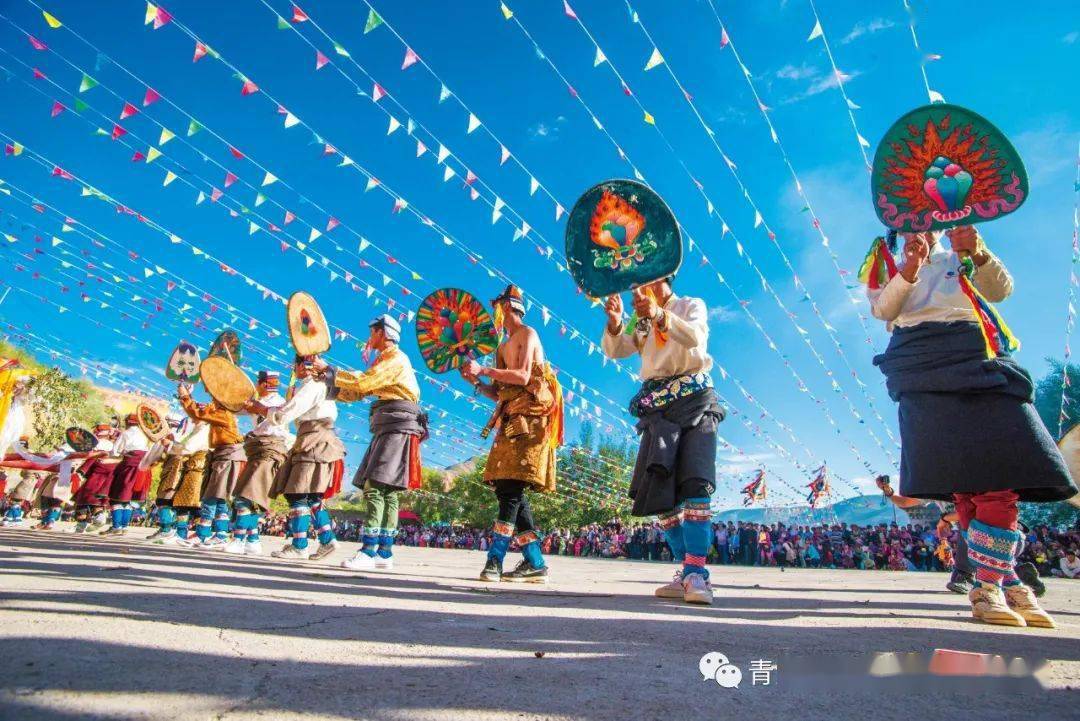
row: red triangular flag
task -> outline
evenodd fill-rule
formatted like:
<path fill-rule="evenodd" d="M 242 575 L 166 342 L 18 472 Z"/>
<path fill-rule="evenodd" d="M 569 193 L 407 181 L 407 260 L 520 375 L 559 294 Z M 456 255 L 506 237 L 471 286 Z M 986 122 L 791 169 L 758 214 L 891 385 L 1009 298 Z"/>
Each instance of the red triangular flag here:
<path fill-rule="evenodd" d="M 325 66 L 330 61 L 321 51 L 317 50 L 316 53 L 316 70 L 318 70 Z"/>
<path fill-rule="evenodd" d="M 36 67 L 33 70 L 33 75 L 34 79 L 46 79 L 45 74 Z"/>
<path fill-rule="evenodd" d="M 227 171 L 224 181 L 224 185 L 226 188 L 230 186 L 236 182 L 238 178 L 233 172 Z"/>
<path fill-rule="evenodd" d="M 340 225 L 340 221 L 333 217 L 330 217 L 326 227 L 326 232 L 330 232 L 335 228 Z"/>
<path fill-rule="evenodd" d="M 132 162 L 137 162 L 145 159 L 145 155 L 139 151 L 135 151 L 132 157 Z"/>
<path fill-rule="evenodd" d="M 259 88 L 254 82 L 249 79 L 245 79 L 241 90 L 241 94 L 246 96 L 258 92 Z"/>
<path fill-rule="evenodd" d="M 293 8 L 293 15 L 292 22 L 297 23 L 304 22 L 309 20 L 308 16 L 298 6 L 294 5 Z"/>
<path fill-rule="evenodd" d="M 161 99 L 161 95 L 156 91 L 148 87 L 144 97 L 143 104 L 143 108 Z"/>
<path fill-rule="evenodd" d="M 207 48 L 204 44 L 200 42 L 196 42 L 194 52 L 193 58 L 193 62 L 197 62 L 199 60 L 207 54 Z"/>
<path fill-rule="evenodd" d="M 286 242 L 282 241 L 280 245 L 281 252 L 286 252 L 289 247 L 289 246 Z"/>
<path fill-rule="evenodd" d="M 125 102 L 123 109 L 119 117 L 122 120 L 135 115 L 140 111 L 134 106 L 131 103 Z"/>
<path fill-rule="evenodd" d="M 51 117 L 55 117 L 61 113 L 66 109 L 64 105 L 58 101 L 54 101 L 51 112 Z"/>
<path fill-rule="evenodd" d="M 625 82 L 622 84 L 622 88 L 625 95 L 629 97 L 632 96 L 632 91 Z"/>
<path fill-rule="evenodd" d="M 52 173 L 53 176 L 60 177 L 64 179 L 69 180 L 73 179 L 73 176 L 67 171 L 63 169 L 58 166 L 54 166 Z"/>
<path fill-rule="evenodd" d="M 213 187 L 211 195 L 211 201 L 215 202 L 220 199 L 223 193 L 220 189 L 214 188 Z"/>
<path fill-rule="evenodd" d="M 114 124 L 111 136 L 114 141 L 128 132 L 123 128 L 117 124 Z"/>
<path fill-rule="evenodd" d="M 244 154 L 240 151 L 234 147 L 230 146 L 229 149 L 230 153 L 237 159 L 244 159 Z"/>
<path fill-rule="evenodd" d="M 42 42 L 36 38 L 28 35 L 29 42 L 33 47 L 36 50 L 40 51 L 47 50 L 47 46 Z"/>

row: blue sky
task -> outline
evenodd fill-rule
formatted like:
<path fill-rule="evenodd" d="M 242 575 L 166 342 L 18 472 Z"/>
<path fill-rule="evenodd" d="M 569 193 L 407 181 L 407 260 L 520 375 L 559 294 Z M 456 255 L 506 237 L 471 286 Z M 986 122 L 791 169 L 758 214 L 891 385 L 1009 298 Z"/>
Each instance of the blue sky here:
<path fill-rule="evenodd" d="M 434 288 L 453 284 L 490 299 L 509 278 L 524 287 L 549 358 L 561 369 L 574 406 L 626 436 L 624 404 L 636 387 L 629 371 L 604 362 L 575 331 L 597 341 L 603 321 L 560 269 L 565 218 L 555 214 L 599 180 L 641 173 L 669 203 L 700 250 L 688 251 L 676 292 L 702 296 L 711 308 L 711 351 L 731 377 L 717 377 L 718 388 L 745 416 L 728 418 L 722 433 L 735 448 L 723 451 L 720 502 L 731 505 L 755 468 L 765 466 L 776 503 L 793 499 L 808 481 L 804 470 L 828 461 L 838 497 L 869 487 L 867 469 L 893 470 L 871 432 L 894 454 L 895 413 L 871 360 L 887 339 L 875 321 L 868 344 L 857 314 L 867 308 L 834 268 L 733 55 L 739 52 L 842 269 L 854 272 L 879 227 L 870 205 L 862 154 L 821 39 L 807 41 L 816 20 L 807 0 L 713 1 L 732 42 L 725 48 L 708 2 L 637 1 L 638 26 L 623 2 L 571 2 L 591 39 L 556 0 L 506 3 L 514 17 L 506 20 L 498 3 L 372 2 L 387 23 L 365 35 L 366 4 L 313 0 L 300 4 L 310 20 L 279 31 L 275 15 L 291 20 L 294 6 L 280 0 L 174 3 L 174 21 L 157 30 L 144 26 L 145 2 L 97 4 L 50 0 L 41 5 L 64 25 L 52 30 L 31 2 L 12 0 L 0 12 L 0 65 L 12 74 L 0 88 L 0 134 L 26 146 L 22 155 L 0 160 L 0 176 L 13 192 L 0 198 L 0 226 L 18 240 L 5 243 L 4 279 L 69 309 L 67 313 L 13 290 L 0 307 L 0 318 L 71 354 L 105 360 L 143 388 L 166 388 L 160 367 L 180 337 L 207 345 L 217 329 L 258 321 L 245 345 L 249 365 L 283 367 L 287 350 L 282 305 L 265 294 L 309 290 L 319 299 L 333 327 L 359 337 L 390 296 L 404 313 Z M 1046 356 L 1062 356 L 1080 106 L 1066 87 L 1080 52 L 1080 13 L 1066 4 L 982 3 L 976 18 L 962 4 L 912 2 L 923 52 L 942 56 L 925 67 L 933 90 L 990 118 L 1013 139 L 1030 170 L 1031 198 L 1019 213 L 984 228 L 986 238 L 1017 278 L 1017 294 L 1000 308 L 1024 344 L 1019 358 L 1039 376 Z M 928 100 L 902 2 L 819 1 L 816 8 L 870 152 L 893 119 Z M 472 454 L 488 408 L 472 406 L 455 374 L 446 389 L 422 383 L 439 435 L 428 448 L 428 460 L 442 465 Z M 752 199 L 750 204 L 664 66 L 645 71 L 654 43 L 689 94 Z M 763 227 L 754 227 L 756 206 L 844 350 L 842 358 Z M 362 452 L 364 406 L 343 419 L 354 461 Z M 362 366 L 353 339 L 344 339 L 330 353 L 340 364 Z M 79 190 L 87 183 L 146 218 L 147 223 Z M 864 421 L 860 424 L 809 348 L 808 340 Z M 186 28 L 217 52 L 192 63 L 194 43 Z M 234 69 L 255 82 L 261 91 L 244 97 Z M 761 285 L 757 268 L 795 318 L 787 316 Z M 150 163 L 130 159 L 153 145 L 164 154 Z M 402 70 L 407 45 L 424 61 Z M 194 202 L 213 187 L 224 191 L 218 202 Z M 60 212 L 38 213 L 25 204 L 31 197 Z M 147 84 L 166 99 L 143 107 Z M 301 121 L 288 129 L 273 100 Z M 81 71 L 88 72 L 99 85 L 80 93 Z M 373 104 L 373 77 L 389 95 Z M 48 46 L 38 51 L 12 22 Z M 124 100 L 141 112 L 119 121 Z M 189 114 L 205 128 L 188 138 Z M 64 214 L 78 221 L 74 231 L 61 231 Z M 403 347 L 422 366 L 409 333 Z M 356 61 L 338 54 L 320 27 Z M 77 32 L 109 57 L 101 56 L 69 31 Z M 316 47 L 330 62 L 316 71 Z M 772 350 L 747 311 L 776 343 Z M 162 125 L 177 135 L 162 146 Z M 470 110 L 482 126 L 468 133 Z M 262 187 L 267 169 L 280 181 Z M 717 279 L 718 270 L 746 308 Z M 90 106 L 74 113 L 74 95 Z M 595 490 L 568 489 L 587 500 Z M 612 69 L 632 88 L 627 97 Z M 56 100 L 68 109 L 50 118 Z M 116 122 L 127 134 L 110 140 Z M 53 163 L 73 178 L 51 175 Z M 454 97 L 439 101 L 443 82 Z M 466 187 L 466 168 L 480 179 Z M 594 66 L 598 44 L 607 60 Z M 168 169 L 180 177 L 164 188 Z M 395 197 L 409 205 L 393 214 Z M 867 394 L 886 423 L 872 415 Z M 451 152 L 439 163 L 439 142 Z M 330 216 L 344 224 L 327 232 Z M 324 235 L 309 242 L 312 225 Z"/>

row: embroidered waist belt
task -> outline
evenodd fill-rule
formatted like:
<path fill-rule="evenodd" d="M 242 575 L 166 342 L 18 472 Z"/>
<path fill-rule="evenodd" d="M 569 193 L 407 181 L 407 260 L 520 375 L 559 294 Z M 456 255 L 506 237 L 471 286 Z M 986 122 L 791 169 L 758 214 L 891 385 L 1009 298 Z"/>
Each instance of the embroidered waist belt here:
<path fill-rule="evenodd" d="M 638 417 L 645 413 L 656 410 L 678 399 L 706 389 L 713 388 L 713 382 L 711 376 L 706 372 L 695 373 L 659 379 L 652 379 L 644 381 L 640 389 L 631 400 L 629 408 L 631 415 Z"/>

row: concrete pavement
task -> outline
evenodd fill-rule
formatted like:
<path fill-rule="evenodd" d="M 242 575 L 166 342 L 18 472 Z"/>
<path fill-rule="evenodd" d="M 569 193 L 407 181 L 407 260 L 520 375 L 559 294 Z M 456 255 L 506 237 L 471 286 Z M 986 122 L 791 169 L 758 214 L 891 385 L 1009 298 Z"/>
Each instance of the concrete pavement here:
<path fill-rule="evenodd" d="M 0 719 L 241 719 L 262 718 L 463 719 L 806 719 L 1069 718 L 1080 705 L 1080 582 L 1049 580 L 1044 604 L 1060 623 L 1057 630 L 994 628 L 970 621 L 966 599 L 944 591 L 944 574 L 715 568 L 715 606 L 693 607 L 652 597 L 652 588 L 670 578 L 671 566 L 656 563 L 555 558 L 548 587 L 476 582 L 484 557 L 477 552 L 399 548 L 395 572 L 350 573 L 335 566 L 356 549 L 349 543 L 326 563 L 291 563 L 148 545 L 135 537 L 118 540 L 72 535 L 68 528 L 54 532 L 0 529 Z M 935 648 L 1000 655 L 1014 674 L 980 678 L 928 676 L 924 668 Z M 738 688 L 725 688 L 701 676 L 698 660 L 708 652 L 720 652 L 743 673 Z M 752 661 L 775 662 L 769 685 L 753 684 Z M 282 540 L 266 539 L 268 552 Z"/>

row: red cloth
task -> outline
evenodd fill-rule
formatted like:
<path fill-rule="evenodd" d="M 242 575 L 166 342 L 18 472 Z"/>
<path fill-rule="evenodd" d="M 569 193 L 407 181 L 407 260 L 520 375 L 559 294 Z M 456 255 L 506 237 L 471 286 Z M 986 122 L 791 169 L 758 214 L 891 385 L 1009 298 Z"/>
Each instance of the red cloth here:
<path fill-rule="evenodd" d="M 409 435 L 409 476 L 407 488 L 410 490 L 420 489 L 422 484 L 422 467 L 420 451 L 421 438 L 419 436 Z"/>
<path fill-rule="evenodd" d="M 990 526 L 1012 530 L 1016 530 L 1018 526 L 1018 494 L 1012 491 L 992 491 L 981 493 L 954 493 L 954 502 L 961 528 L 966 530 L 973 519 Z"/>
<path fill-rule="evenodd" d="M 136 486 L 141 472 L 138 467 L 146 451 L 133 451 L 124 455 L 120 463 L 116 465 L 108 492 L 109 500 L 123 502 L 142 499 L 136 497 Z"/>
<path fill-rule="evenodd" d="M 89 506 L 104 505 L 112 480 L 116 465 L 104 463 L 101 458 L 93 458 L 81 466 L 78 470 L 78 474 L 85 478 L 85 482 L 80 484 L 77 492 L 73 491 L 73 503 L 77 506 Z"/>
<path fill-rule="evenodd" d="M 334 462 L 331 482 L 326 490 L 323 494 L 323 499 L 329 499 L 336 495 L 341 489 L 345 466 L 342 458 Z"/>

